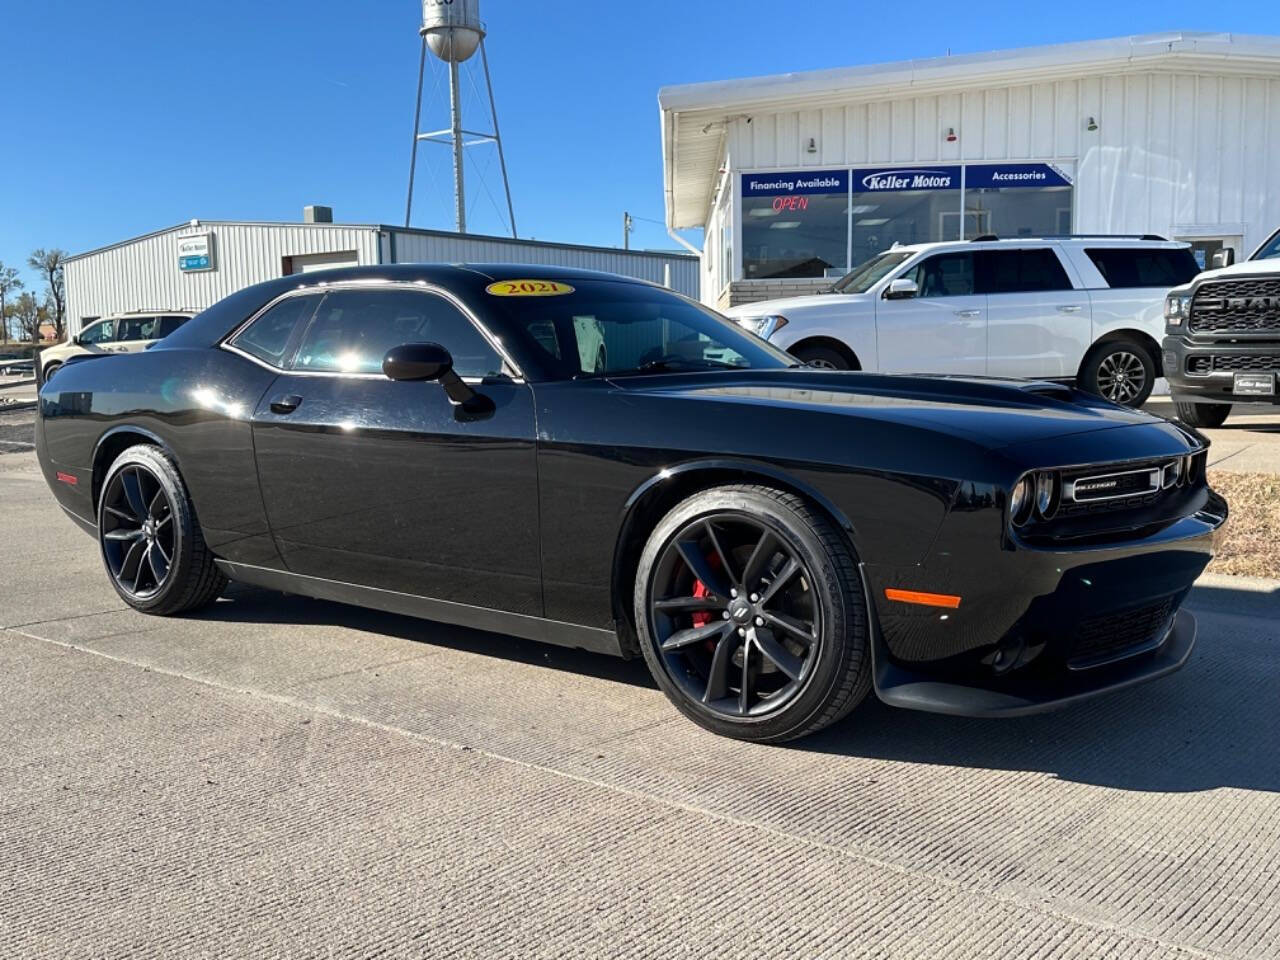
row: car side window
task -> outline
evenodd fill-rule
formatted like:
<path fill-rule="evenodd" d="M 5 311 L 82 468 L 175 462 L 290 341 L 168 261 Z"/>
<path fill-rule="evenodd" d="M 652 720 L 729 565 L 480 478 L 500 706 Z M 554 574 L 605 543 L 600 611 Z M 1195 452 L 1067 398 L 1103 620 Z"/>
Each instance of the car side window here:
<path fill-rule="evenodd" d="M 985 275 L 982 291 L 990 294 L 1025 293 L 1072 290 L 1073 286 L 1057 255 L 1053 250 L 1046 248 L 1030 250 L 986 251 L 983 255 Z"/>
<path fill-rule="evenodd" d="M 151 331 L 154 326 L 155 318 L 151 317 L 143 318 L 127 318 L 118 322 L 116 340 L 121 342 L 146 340 L 152 339 Z"/>
<path fill-rule="evenodd" d="M 185 323 L 188 318 L 181 316 L 164 316 L 159 319 L 158 327 L 154 334 L 155 338 L 161 339 L 174 332 Z"/>
<path fill-rule="evenodd" d="M 113 321 L 108 320 L 96 323 L 84 329 L 79 337 L 79 342 L 85 344 L 96 344 L 114 341 L 114 331 L 115 325 Z"/>
<path fill-rule="evenodd" d="M 311 315 L 321 298 L 317 295 L 289 297 L 281 301 L 257 318 L 231 341 L 232 345 L 248 354 L 273 366 L 284 367 L 286 360 L 286 353 L 295 332 Z"/>
<path fill-rule="evenodd" d="M 501 376 L 503 366 L 501 356 L 463 313 L 449 301 L 428 291 L 398 290 L 339 290 L 326 295 L 302 339 L 293 364 L 298 371 L 344 373 L 381 373 L 384 356 L 392 348 L 406 343 L 431 342 L 442 345 L 452 354 L 456 374 L 466 377 Z"/>
<path fill-rule="evenodd" d="M 975 291 L 974 260 L 972 253 L 938 254 L 925 260 L 903 276 L 916 282 L 919 298 L 930 298 L 972 295 Z"/>
<path fill-rule="evenodd" d="M 1201 269 L 1188 248 L 1169 248 L 1138 249 L 1117 247 L 1086 249 L 1086 254 L 1101 273 L 1109 288 L 1170 288 L 1190 282 Z"/>

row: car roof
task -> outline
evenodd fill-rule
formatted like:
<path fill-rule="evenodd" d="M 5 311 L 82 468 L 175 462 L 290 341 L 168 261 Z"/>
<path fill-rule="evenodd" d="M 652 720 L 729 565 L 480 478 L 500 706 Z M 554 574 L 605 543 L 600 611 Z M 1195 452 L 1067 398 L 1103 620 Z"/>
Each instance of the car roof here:
<path fill-rule="evenodd" d="M 282 279 L 306 285 L 353 280 L 383 279 L 406 282 L 421 281 L 446 285 L 452 283 L 467 287 L 499 281 L 521 279 L 572 281 L 607 280 L 646 285 L 653 285 L 646 281 L 595 270 L 538 264 L 492 263 L 400 263 L 343 267 L 292 275 Z"/>

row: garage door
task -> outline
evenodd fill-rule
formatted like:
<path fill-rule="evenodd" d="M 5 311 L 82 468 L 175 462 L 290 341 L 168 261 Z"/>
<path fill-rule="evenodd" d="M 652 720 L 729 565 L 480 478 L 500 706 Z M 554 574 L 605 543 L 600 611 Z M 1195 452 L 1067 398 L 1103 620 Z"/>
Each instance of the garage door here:
<path fill-rule="evenodd" d="M 285 275 L 296 274 L 348 266 L 358 266 L 360 261 L 356 251 L 341 251 L 327 253 L 300 255 L 285 258 Z"/>

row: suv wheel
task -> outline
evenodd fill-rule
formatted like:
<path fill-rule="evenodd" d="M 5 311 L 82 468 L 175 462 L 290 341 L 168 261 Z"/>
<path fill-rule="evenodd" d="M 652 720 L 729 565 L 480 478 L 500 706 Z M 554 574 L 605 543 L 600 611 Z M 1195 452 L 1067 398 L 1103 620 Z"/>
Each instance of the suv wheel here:
<path fill-rule="evenodd" d="M 1155 362 L 1146 348 L 1135 341 L 1126 339 L 1112 341 L 1094 348 L 1086 358 L 1081 369 L 1080 385 L 1086 391 L 1127 407 L 1138 408 L 1150 397 L 1157 374 Z"/>
<path fill-rule="evenodd" d="M 42 373 L 43 381 L 48 382 L 63 364 L 57 361 L 53 361 L 44 367 Z"/>
<path fill-rule="evenodd" d="M 829 347 L 818 345 L 801 346 L 792 352 L 792 355 L 809 366 L 821 369 L 836 370 L 845 370 L 856 369 L 843 354 Z"/>
<path fill-rule="evenodd" d="M 1231 411 L 1232 406 L 1228 404 L 1186 402 L 1174 400 L 1178 419 L 1189 426 L 1200 428 L 1216 428 L 1223 425 Z"/>
<path fill-rule="evenodd" d="M 172 458 L 157 447 L 138 444 L 125 450 L 113 463 L 104 480 L 98 508 L 98 534 L 103 561 L 112 584 L 123 600 L 137 610 L 158 615 L 172 615 L 202 607 L 216 600 L 228 582 L 216 566 L 196 520 L 192 504 Z"/>
<path fill-rule="evenodd" d="M 641 648 L 656 682 L 676 707 L 694 722 L 718 734 L 758 742 L 783 742 L 820 730 L 845 716 L 864 698 L 871 685 L 868 611 L 854 556 L 843 535 L 796 495 L 759 486 L 735 485 L 707 489 L 680 503 L 661 520 L 646 543 L 639 565 L 633 601 Z"/>

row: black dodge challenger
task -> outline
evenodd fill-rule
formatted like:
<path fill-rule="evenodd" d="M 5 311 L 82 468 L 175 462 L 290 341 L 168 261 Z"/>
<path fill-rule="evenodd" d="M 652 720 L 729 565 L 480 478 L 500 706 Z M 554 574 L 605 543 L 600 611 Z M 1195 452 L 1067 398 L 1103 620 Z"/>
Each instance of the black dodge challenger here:
<path fill-rule="evenodd" d="M 1192 430 L 1052 384 L 811 370 L 699 305 L 652 285 L 602 274 L 533 267 L 402 265 L 347 269 L 271 281 L 229 296 L 145 353 L 72 360 L 41 390 L 37 440 L 42 470 L 64 511 L 97 540 L 108 576 L 125 602 L 149 614 L 174 615 L 213 603 L 229 580 L 626 656 L 643 655 L 661 689 L 692 720 L 726 736 L 773 742 L 799 737 L 844 718 L 872 689 L 890 705 L 962 715 L 1001 716 L 1034 712 L 1171 673 L 1189 658 L 1196 624 L 1179 606 L 1208 562 L 1228 508 L 1205 483 L 1206 442 Z"/>

